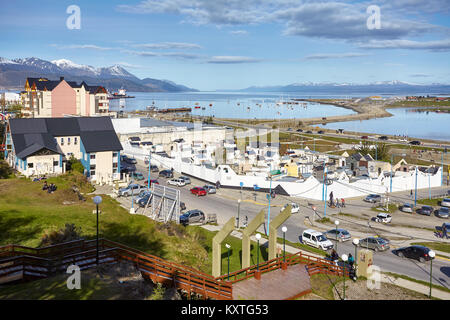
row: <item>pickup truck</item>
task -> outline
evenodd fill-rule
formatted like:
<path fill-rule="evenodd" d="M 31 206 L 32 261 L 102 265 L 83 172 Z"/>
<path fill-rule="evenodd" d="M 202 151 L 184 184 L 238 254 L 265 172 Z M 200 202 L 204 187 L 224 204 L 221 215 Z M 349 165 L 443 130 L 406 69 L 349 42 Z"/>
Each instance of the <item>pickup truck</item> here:
<path fill-rule="evenodd" d="M 147 188 L 148 187 L 137 184 L 131 184 L 124 188 L 120 188 L 118 191 L 118 196 L 130 196 L 134 195 L 138 196 L 142 190 L 147 189 Z"/>
<path fill-rule="evenodd" d="M 190 210 L 180 216 L 180 223 L 184 225 L 186 225 L 194 223 L 199 223 L 203 224 L 208 223 L 217 223 L 217 218 L 216 214 L 205 214 L 200 210 L 196 209 L 194 210 Z"/>

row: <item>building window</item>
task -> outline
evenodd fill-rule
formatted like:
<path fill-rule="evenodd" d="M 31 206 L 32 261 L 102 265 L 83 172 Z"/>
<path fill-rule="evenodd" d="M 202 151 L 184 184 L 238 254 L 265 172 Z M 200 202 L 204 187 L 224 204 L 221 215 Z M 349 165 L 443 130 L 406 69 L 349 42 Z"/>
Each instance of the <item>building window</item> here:
<path fill-rule="evenodd" d="M 68 143 L 66 144 L 70 145 L 71 141 L 69 136 L 68 141 Z"/>
<path fill-rule="evenodd" d="M 75 137 L 74 140 L 74 144 L 77 145 L 78 141 L 77 142 L 77 137 Z"/>
<path fill-rule="evenodd" d="M 59 161 L 53 161 L 53 166 L 59 166 Z"/>
<path fill-rule="evenodd" d="M 96 165 L 90 165 L 90 169 L 93 170 L 97 169 L 96 168 Z"/>
<path fill-rule="evenodd" d="M 33 163 L 28 163 L 28 168 L 33 168 Z"/>
<path fill-rule="evenodd" d="M 118 167 L 118 163 L 113 163 L 113 168 L 117 168 Z"/>
<path fill-rule="evenodd" d="M 91 154 L 90 157 L 91 160 L 95 160 L 96 157 L 95 154 Z"/>
<path fill-rule="evenodd" d="M 64 138 L 61 138 L 61 144 L 63 147 L 64 143 Z"/>
<path fill-rule="evenodd" d="M 118 157 L 118 153 L 117 152 L 113 152 L 113 158 Z"/>
<path fill-rule="evenodd" d="M 90 176 L 95 176 L 95 170 L 91 170 L 90 172 Z"/>
<path fill-rule="evenodd" d="M 114 169 L 113 170 L 114 175 L 116 173 L 118 173 L 118 169 L 116 168 Z"/>

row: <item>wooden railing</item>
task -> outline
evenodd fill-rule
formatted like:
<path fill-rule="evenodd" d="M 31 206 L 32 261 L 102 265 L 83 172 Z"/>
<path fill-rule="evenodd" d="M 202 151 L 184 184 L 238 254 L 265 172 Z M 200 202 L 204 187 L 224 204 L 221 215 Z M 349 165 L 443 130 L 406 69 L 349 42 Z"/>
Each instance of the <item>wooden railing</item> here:
<path fill-rule="evenodd" d="M 142 273 L 142 274 L 156 282 L 164 283 L 185 291 L 189 297 L 193 294 L 201 295 L 205 299 L 210 298 L 228 300 L 232 299 L 232 286 L 231 282 L 215 278 L 210 275 L 190 267 L 180 265 L 106 239 L 99 239 L 99 263 L 114 263 L 121 260 L 132 261 Z M 78 240 L 57 245 L 40 248 L 32 248 L 16 245 L 9 245 L 0 247 L 0 281 L 6 282 L 23 279 L 28 280 L 45 278 L 59 272 L 64 272 L 70 264 L 76 264 L 82 269 L 96 266 L 96 240 L 85 241 Z"/>
<path fill-rule="evenodd" d="M 345 268 L 336 265 L 328 260 L 314 256 L 306 254 L 302 252 L 299 252 L 294 254 L 289 254 L 285 256 L 286 264 L 288 266 L 299 264 L 305 264 L 309 275 L 321 273 L 342 276 Z M 266 273 L 283 267 L 284 257 L 279 257 L 259 264 L 259 266 L 255 265 L 233 272 L 229 274 L 230 282 L 235 283 L 255 276 L 255 274 L 258 270 L 262 273 Z M 228 279 L 228 273 L 217 278 L 218 279 L 223 280 Z M 348 271 L 346 270 L 344 275 L 348 276 Z"/>

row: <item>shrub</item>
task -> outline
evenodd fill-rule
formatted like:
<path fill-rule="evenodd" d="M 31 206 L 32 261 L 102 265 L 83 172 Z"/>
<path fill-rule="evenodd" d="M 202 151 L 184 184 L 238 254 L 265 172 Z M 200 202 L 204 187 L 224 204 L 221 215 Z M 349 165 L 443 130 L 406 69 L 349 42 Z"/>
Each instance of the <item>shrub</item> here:
<path fill-rule="evenodd" d="M 40 246 L 48 246 L 66 242 L 81 239 L 81 227 L 77 227 L 73 224 L 66 224 L 64 228 L 57 231 L 51 231 L 50 233 L 46 234 L 42 237 L 41 244 Z"/>
<path fill-rule="evenodd" d="M 6 161 L 0 161 L 0 179 L 7 179 L 12 173 L 12 169 L 11 169 Z"/>

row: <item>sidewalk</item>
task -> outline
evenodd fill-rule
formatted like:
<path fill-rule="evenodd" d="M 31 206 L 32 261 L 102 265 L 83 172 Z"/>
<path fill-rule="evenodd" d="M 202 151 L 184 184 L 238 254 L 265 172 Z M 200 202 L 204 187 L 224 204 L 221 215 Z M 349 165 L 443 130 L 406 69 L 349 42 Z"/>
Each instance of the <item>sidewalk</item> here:
<path fill-rule="evenodd" d="M 418 292 L 424 294 L 428 296 L 430 291 L 430 287 L 425 285 L 404 279 L 400 278 L 396 278 L 392 276 L 383 274 L 381 276 L 381 282 L 392 284 L 401 287 Z M 432 288 L 432 297 L 444 300 L 450 300 L 450 293 L 436 289 L 437 288 Z"/>

